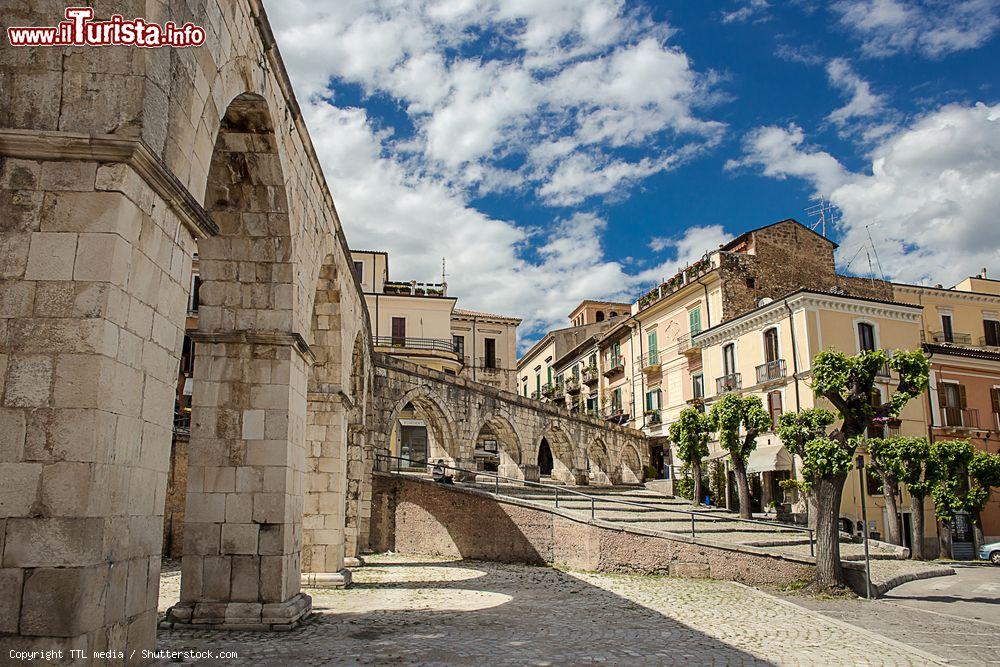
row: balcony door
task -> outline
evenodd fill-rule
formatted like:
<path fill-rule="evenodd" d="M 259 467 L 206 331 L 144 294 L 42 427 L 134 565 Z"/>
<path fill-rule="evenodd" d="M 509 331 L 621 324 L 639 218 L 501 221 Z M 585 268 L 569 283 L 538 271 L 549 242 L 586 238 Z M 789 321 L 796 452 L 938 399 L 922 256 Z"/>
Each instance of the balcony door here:
<path fill-rule="evenodd" d="M 486 338 L 484 342 L 485 346 L 485 352 L 484 367 L 490 369 L 498 368 L 496 354 L 496 340 L 492 338 Z"/>
<path fill-rule="evenodd" d="M 764 332 L 764 344 L 765 362 L 769 364 L 777 361 L 779 357 L 778 342 L 778 332 L 776 328 L 771 328 Z"/>
<path fill-rule="evenodd" d="M 938 382 L 938 396 L 942 412 L 942 420 L 944 425 L 958 427 L 964 426 L 963 419 L 963 410 L 967 404 L 965 387 L 961 384 L 949 382 Z"/>
<path fill-rule="evenodd" d="M 391 322 L 391 327 L 392 345 L 395 347 L 401 347 L 405 346 L 406 336 L 406 322 L 405 317 L 392 317 Z"/>
<path fill-rule="evenodd" d="M 735 345 L 731 343 L 723 346 L 723 374 L 727 377 L 731 376 L 736 373 L 735 352 Z"/>

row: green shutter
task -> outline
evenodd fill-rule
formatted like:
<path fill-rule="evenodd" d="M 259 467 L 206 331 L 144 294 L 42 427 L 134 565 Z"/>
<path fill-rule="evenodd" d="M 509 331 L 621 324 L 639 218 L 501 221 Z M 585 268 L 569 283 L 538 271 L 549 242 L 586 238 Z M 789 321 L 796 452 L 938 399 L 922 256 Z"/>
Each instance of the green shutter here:
<path fill-rule="evenodd" d="M 700 308 L 695 308 L 689 312 L 689 329 L 692 334 L 700 332 L 702 329 L 701 325 Z"/>

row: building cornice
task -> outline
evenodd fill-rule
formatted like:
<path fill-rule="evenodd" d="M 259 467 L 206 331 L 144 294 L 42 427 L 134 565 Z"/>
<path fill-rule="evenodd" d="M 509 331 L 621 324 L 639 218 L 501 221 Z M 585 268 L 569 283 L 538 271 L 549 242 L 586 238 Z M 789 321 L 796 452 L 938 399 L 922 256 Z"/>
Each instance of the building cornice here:
<path fill-rule="evenodd" d="M 895 291 L 905 294 L 920 296 L 928 293 L 932 293 L 936 294 L 960 301 L 965 301 L 977 303 L 989 304 L 993 306 L 1000 306 L 1000 295 L 995 295 L 986 293 L 963 291 L 954 289 L 912 285 L 896 283 L 892 283 L 892 286 Z"/>
<path fill-rule="evenodd" d="M 691 337 L 703 346 L 716 345 L 782 320 L 787 316 L 786 304 L 795 311 L 807 309 L 820 309 L 876 318 L 892 319 L 900 321 L 920 323 L 922 307 L 918 306 L 873 300 L 856 297 L 805 291 L 800 291 L 761 307 L 742 316 L 716 326 Z"/>
<path fill-rule="evenodd" d="M 203 207 L 165 164 L 142 139 L 121 137 L 114 135 L 95 135 L 55 131 L 12 129 L 0 129 L 0 156 L 33 160 L 84 160 L 97 162 L 126 164 L 169 205 L 196 239 L 217 235 L 220 230 Z"/>

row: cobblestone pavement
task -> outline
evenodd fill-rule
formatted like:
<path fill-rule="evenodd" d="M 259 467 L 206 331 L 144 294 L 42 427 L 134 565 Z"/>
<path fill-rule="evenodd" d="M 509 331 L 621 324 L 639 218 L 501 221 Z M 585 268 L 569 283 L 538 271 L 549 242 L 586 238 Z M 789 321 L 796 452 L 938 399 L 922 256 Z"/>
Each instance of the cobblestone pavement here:
<path fill-rule="evenodd" d="M 355 571 L 355 586 L 347 590 L 310 590 L 316 612 L 302 629 L 286 633 L 160 631 L 160 649 L 234 651 L 240 656 L 231 664 L 300 665 L 474 664 L 511 665 L 617 664 L 641 665 L 926 665 L 928 657 L 800 608 L 766 594 L 733 583 L 707 580 L 566 572 L 550 568 L 387 555 L 372 558 L 366 566 Z M 160 609 L 168 607 L 177 595 L 177 572 L 164 573 Z"/>
<path fill-rule="evenodd" d="M 1000 585 L 1000 574 L 985 568 L 956 568 L 956 576 L 910 582 L 891 591 L 882 599 L 871 602 L 859 599 L 833 599 L 781 594 L 790 601 L 828 616 L 869 630 L 937 655 L 955 665 L 1000 664 Z"/>

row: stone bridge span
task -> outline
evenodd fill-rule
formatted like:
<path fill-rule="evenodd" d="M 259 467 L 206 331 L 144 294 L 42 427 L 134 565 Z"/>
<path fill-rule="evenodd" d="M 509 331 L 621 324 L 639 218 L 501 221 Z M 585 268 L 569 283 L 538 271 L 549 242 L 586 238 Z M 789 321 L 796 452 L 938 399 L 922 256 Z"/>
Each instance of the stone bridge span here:
<path fill-rule="evenodd" d="M 428 458 L 468 469 L 476 469 L 476 443 L 486 439 L 496 441 L 499 458 L 498 473 L 512 478 L 537 480 L 540 474 L 549 474 L 549 470 L 539 470 L 539 459 L 550 456 L 552 479 L 570 484 L 616 484 L 641 482 L 648 452 L 643 433 L 469 380 L 419 366 L 377 352 L 371 357 L 374 370 L 367 438 L 348 448 L 351 454 L 347 516 L 347 555 L 364 551 L 367 545 L 372 465 L 375 451 L 399 456 L 398 436 L 395 432 L 401 415 L 409 409 L 425 423 L 432 442 Z"/>

